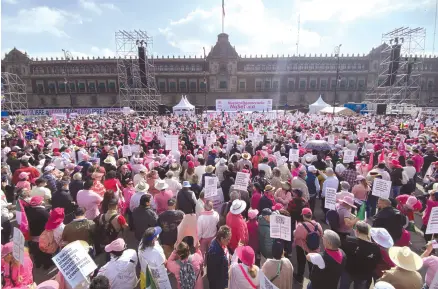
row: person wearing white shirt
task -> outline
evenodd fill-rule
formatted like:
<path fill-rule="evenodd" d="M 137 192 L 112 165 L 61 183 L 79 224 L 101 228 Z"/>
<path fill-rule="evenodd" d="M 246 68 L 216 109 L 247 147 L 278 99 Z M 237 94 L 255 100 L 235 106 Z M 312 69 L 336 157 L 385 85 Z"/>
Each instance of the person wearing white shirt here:
<path fill-rule="evenodd" d="M 144 181 L 140 181 L 135 187 L 136 192 L 132 196 L 129 204 L 131 212 L 133 212 L 135 208 L 137 208 L 140 204 L 140 199 L 142 195 L 147 194 L 149 187 L 149 185 Z"/>
<path fill-rule="evenodd" d="M 410 180 L 415 180 L 416 170 L 414 166 L 414 162 L 411 160 L 407 160 L 406 162 L 407 166 L 403 167 L 404 172 L 405 172 Z"/>
<path fill-rule="evenodd" d="M 258 164 L 258 168 L 259 172 L 261 170 L 265 171 L 265 174 L 266 178 L 270 179 L 272 176 L 272 170 L 270 166 L 268 164 L 268 158 L 264 158 L 262 161 L 262 163 Z"/>
<path fill-rule="evenodd" d="M 332 168 L 327 168 L 325 172 L 325 174 L 320 172 L 324 179 L 321 196 L 322 200 L 321 201 L 321 206 L 324 212 L 327 212 L 327 209 L 325 207 L 325 197 L 327 188 L 333 188 L 337 192 L 339 184 L 339 181 L 334 172 Z"/>
<path fill-rule="evenodd" d="M 204 257 L 209 245 L 211 241 L 215 238 L 217 231 L 217 225 L 219 221 L 219 215 L 213 208 L 213 204 L 211 200 L 207 200 L 204 205 L 205 211 L 201 213 L 198 217 L 197 222 L 197 229 L 198 237 L 200 241 L 200 249 Z"/>
<path fill-rule="evenodd" d="M 201 185 L 202 179 L 202 177 L 205 173 L 206 166 L 205 165 L 205 159 L 201 158 L 198 159 L 198 160 L 200 164 L 199 166 L 195 167 L 194 172 L 198 177 L 198 185 Z"/>
<path fill-rule="evenodd" d="M 174 198 L 177 195 L 178 191 L 182 189 L 182 185 L 181 184 L 178 180 L 174 178 L 174 174 L 172 171 L 168 171 L 166 174 L 165 182 L 168 186 L 168 188 L 171 192 L 172 191 Z"/>
<path fill-rule="evenodd" d="M 30 191 L 30 197 L 40 196 L 44 198 L 45 202 L 46 202 L 51 199 L 51 190 L 45 187 L 47 184 L 46 180 L 42 178 L 35 180 L 35 182 L 36 186 Z"/>
<path fill-rule="evenodd" d="M 196 215 L 198 218 L 201 214 L 201 213 L 205 211 L 205 205 L 204 190 L 200 192 L 199 198 L 196 203 L 195 210 Z"/>

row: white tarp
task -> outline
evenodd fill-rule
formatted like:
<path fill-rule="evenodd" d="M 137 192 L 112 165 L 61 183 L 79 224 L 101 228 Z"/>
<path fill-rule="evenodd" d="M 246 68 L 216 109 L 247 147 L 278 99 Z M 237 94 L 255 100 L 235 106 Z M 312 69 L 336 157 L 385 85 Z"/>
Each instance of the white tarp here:
<path fill-rule="evenodd" d="M 345 115 L 347 116 L 352 115 L 356 115 L 356 113 L 352 110 L 348 108 L 344 107 L 334 107 L 336 108 L 330 107 L 326 107 L 319 111 L 320 113 L 329 114 L 333 114 L 333 110 L 335 111 L 335 115 Z"/>
<path fill-rule="evenodd" d="M 175 106 L 173 108 L 173 113 L 179 115 L 181 115 L 194 114 L 195 110 L 195 106 L 194 106 L 187 100 L 187 96 L 183 95 L 182 96 L 181 101 Z"/>
<path fill-rule="evenodd" d="M 331 107 L 330 105 L 325 102 L 322 98 L 322 96 L 320 96 L 317 101 L 309 105 L 309 113 L 314 114 L 318 113 L 320 111 L 325 108 L 330 107 Z"/>

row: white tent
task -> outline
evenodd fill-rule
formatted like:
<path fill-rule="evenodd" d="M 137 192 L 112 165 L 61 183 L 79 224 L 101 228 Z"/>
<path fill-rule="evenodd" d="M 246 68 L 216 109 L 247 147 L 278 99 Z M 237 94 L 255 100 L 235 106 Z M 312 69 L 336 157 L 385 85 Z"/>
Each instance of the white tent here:
<path fill-rule="evenodd" d="M 333 114 L 333 110 L 335 111 L 335 115 L 342 115 L 349 116 L 357 114 L 352 110 L 348 108 L 344 107 L 334 107 L 336 108 L 331 107 L 327 107 L 319 111 L 320 113 L 329 114 Z"/>
<path fill-rule="evenodd" d="M 181 101 L 175 106 L 173 108 L 173 113 L 177 115 L 190 115 L 195 113 L 195 106 L 194 106 L 188 101 L 186 96 L 184 95 L 182 95 Z"/>
<path fill-rule="evenodd" d="M 320 96 L 317 101 L 312 104 L 309 105 L 309 113 L 314 114 L 318 113 L 320 111 L 325 108 L 330 107 L 331 107 L 330 105 L 325 102 L 322 98 L 322 96 Z"/>

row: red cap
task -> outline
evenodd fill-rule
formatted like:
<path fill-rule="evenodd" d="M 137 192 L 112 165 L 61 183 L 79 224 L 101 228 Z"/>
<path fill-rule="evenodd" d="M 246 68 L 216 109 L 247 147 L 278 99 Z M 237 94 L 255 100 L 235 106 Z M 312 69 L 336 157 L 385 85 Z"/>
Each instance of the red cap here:
<path fill-rule="evenodd" d="M 303 208 L 301 214 L 301 215 L 305 215 L 312 214 L 312 212 L 310 208 Z"/>

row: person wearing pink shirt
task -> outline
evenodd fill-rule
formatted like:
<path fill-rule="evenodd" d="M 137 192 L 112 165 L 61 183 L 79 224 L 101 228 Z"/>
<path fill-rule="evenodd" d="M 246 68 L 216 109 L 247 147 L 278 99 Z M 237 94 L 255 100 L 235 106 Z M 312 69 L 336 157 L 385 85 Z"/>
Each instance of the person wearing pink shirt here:
<path fill-rule="evenodd" d="M 422 288 L 430 288 L 434 278 L 438 272 L 438 257 L 432 255 L 431 257 L 431 253 L 433 250 L 433 241 L 431 241 L 427 243 L 426 249 L 421 256 L 423 260 L 423 268 L 427 268 L 425 279 L 425 284 Z"/>
<path fill-rule="evenodd" d="M 84 189 L 79 191 L 77 195 L 77 203 L 79 207 L 85 208 L 86 212 L 85 213 L 85 217 L 89 220 L 94 220 L 98 215 L 99 217 L 99 206 L 103 199 L 102 197 L 91 189 L 92 188 L 94 183 L 93 180 L 87 180 L 84 184 Z"/>
<path fill-rule="evenodd" d="M 33 276 L 32 271 L 33 267 L 33 263 L 29 255 L 27 248 L 25 248 L 24 253 L 24 263 L 20 264 L 13 256 L 13 241 L 1 246 L 1 271 L 5 273 L 2 274 L 2 280 L 5 284 L 1 288 L 8 289 L 22 289 L 29 288 L 29 286 L 33 284 Z"/>
<path fill-rule="evenodd" d="M 170 190 L 168 190 L 168 184 L 163 180 L 159 180 L 155 182 L 155 187 L 159 192 L 159 193 L 155 195 L 155 199 L 156 209 L 158 215 L 167 210 L 168 206 L 168 200 L 172 198 L 174 193 Z"/>
<path fill-rule="evenodd" d="M 414 163 L 414 167 L 415 167 L 417 173 L 421 173 L 420 172 L 424 163 L 424 158 L 419 154 L 419 150 L 417 149 L 415 149 L 411 152 L 413 152 L 413 156 L 411 158 Z"/>

